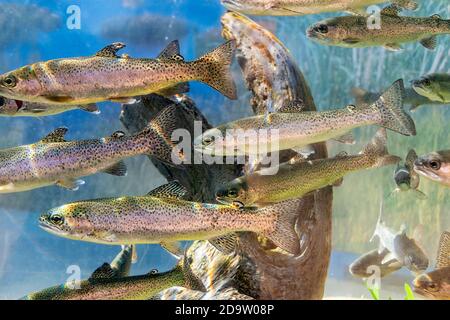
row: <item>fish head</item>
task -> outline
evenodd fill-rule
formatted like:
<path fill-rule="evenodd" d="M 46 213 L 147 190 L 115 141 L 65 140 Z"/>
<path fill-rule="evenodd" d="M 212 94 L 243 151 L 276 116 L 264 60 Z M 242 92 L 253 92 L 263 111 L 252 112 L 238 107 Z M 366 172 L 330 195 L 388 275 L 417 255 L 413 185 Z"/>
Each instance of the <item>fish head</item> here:
<path fill-rule="evenodd" d="M 223 155 L 226 147 L 227 139 L 225 135 L 226 131 L 225 127 L 220 127 L 214 128 L 206 131 L 201 135 L 194 139 L 194 148 L 197 152 L 210 155 L 215 155 L 219 156 Z"/>
<path fill-rule="evenodd" d="M 407 268 L 411 271 L 415 273 L 419 273 L 424 271 L 428 268 L 429 260 L 427 256 L 423 251 L 418 245 L 414 239 L 408 238 L 404 233 L 397 236 L 394 243 L 395 251 L 399 261 Z"/>
<path fill-rule="evenodd" d="M 418 157 L 414 163 L 414 170 L 419 174 L 431 180 L 446 184 L 450 183 L 450 150 L 433 152 L 428 154 Z"/>
<path fill-rule="evenodd" d="M 427 75 L 419 79 L 413 80 L 411 82 L 412 87 L 418 94 L 423 96 L 428 97 L 433 100 L 434 100 L 438 99 L 439 101 L 438 95 L 440 91 L 440 82 L 436 79 L 434 75 Z"/>
<path fill-rule="evenodd" d="M 346 27 L 346 23 L 343 23 L 342 19 L 347 17 L 342 17 L 338 18 L 334 18 L 323 20 L 317 23 L 310 26 L 306 31 L 307 37 L 321 44 L 328 45 L 341 45 L 351 41 L 347 40 L 352 38 L 351 42 L 356 42 L 355 36 L 350 34 L 350 30 Z M 349 46 L 353 43 L 348 43 Z"/>
<path fill-rule="evenodd" d="M 22 100 L 28 100 L 26 98 L 32 96 L 36 96 L 40 94 L 42 89 L 41 85 L 38 79 L 34 70 L 31 66 L 26 66 L 21 68 L 4 74 L 0 76 L 0 95 L 8 98 Z"/>
<path fill-rule="evenodd" d="M 257 193 L 250 190 L 249 186 L 245 178 L 246 177 L 239 177 L 227 184 L 216 192 L 216 200 L 220 203 L 230 205 L 230 204 L 235 205 L 239 207 L 250 206 L 256 202 L 257 198 Z"/>
<path fill-rule="evenodd" d="M 81 202 L 77 203 L 67 204 L 50 210 L 39 217 L 39 226 L 46 231 L 50 233 L 61 237 L 78 240 L 81 240 L 91 236 L 94 232 L 94 228 L 89 218 L 91 212 L 96 209 L 87 202 Z"/>
<path fill-rule="evenodd" d="M 394 179 L 398 187 L 403 191 L 409 190 L 411 181 L 411 176 L 409 172 L 404 166 L 399 166 L 394 173 Z"/>
<path fill-rule="evenodd" d="M 426 274 L 421 274 L 416 277 L 413 282 L 413 290 L 417 293 L 423 296 L 434 299 L 450 300 L 450 268 L 443 268 L 430 272 Z"/>

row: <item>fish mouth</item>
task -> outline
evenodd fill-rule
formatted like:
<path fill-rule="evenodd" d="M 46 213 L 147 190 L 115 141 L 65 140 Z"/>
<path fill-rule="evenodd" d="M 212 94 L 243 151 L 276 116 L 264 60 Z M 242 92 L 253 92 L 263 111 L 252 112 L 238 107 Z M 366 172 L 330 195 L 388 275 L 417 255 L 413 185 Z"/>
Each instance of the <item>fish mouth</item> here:
<path fill-rule="evenodd" d="M 320 34 L 316 32 L 313 28 L 308 28 L 306 32 L 307 37 L 310 38 L 318 38 Z"/>
<path fill-rule="evenodd" d="M 51 234 L 59 236 L 66 236 L 69 234 L 53 226 L 46 223 L 47 222 L 40 221 L 39 223 L 39 227 L 45 231 Z"/>
<path fill-rule="evenodd" d="M 414 171 L 415 171 L 420 174 L 433 180 L 440 181 L 441 179 L 441 177 L 433 172 L 430 171 L 421 165 L 417 163 L 414 163 Z"/>

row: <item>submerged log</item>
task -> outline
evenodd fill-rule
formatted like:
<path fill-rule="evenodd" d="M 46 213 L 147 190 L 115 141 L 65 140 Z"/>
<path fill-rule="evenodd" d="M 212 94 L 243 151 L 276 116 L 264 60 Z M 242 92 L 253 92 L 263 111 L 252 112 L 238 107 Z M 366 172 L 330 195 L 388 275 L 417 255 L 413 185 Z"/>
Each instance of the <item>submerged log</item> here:
<path fill-rule="evenodd" d="M 239 261 L 238 268 L 233 281 L 223 287 L 235 297 L 241 294 L 254 298 L 265 299 L 322 299 L 331 251 L 331 230 L 332 188 L 325 188 L 312 195 L 304 198 L 298 207 L 291 208 L 299 215 L 297 227 L 303 251 L 299 256 L 289 255 L 277 249 L 272 250 L 253 233 L 240 233 Z M 285 102 L 302 100 L 308 110 L 315 110 L 314 102 L 307 83 L 286 48 L 269 32 L 244 16 L 234 13 L 226 13 L 222 19 L 225 37 L 237 41 L 237 56 L 249 89 L 253 92 L 252 106 L 255 113 L 263 113 L 269 110 L 278 110 Z M 153 159 L 152 161 L 159 170 L 168 180 L 177 180 L 191 191 L 192 200 L 206 202 L 215 202 L 214 195 L 220 186 L 240 175 L 243 169 L 238 165 L 188 165 L 183 169 L 172 167 Z M 121 121 L 131 134 L 143 129 L 161 109 L 170 104 L 175 103 L 179 106 L 178 127 L 187 129 L 193 135 L 193 120 L 202 121 L 203 131 L 211 127 L 192 101 L 186 98 L 179 101 L 167 99 L 156 95 L 145 96 L 137 105 L 123 105 Z M 204 283 L 217 266 L 208 262 L 217 254 L 221 254 L 206 241 L 197 241 L 187 253 L 193 270 Z M 326 144 L 322 143 L 314 145 L 315 153 L 312 157 L 321 158 L 327 156 Z M 292 157 L 292 151 L 281 154 L 282 159 Z"/>

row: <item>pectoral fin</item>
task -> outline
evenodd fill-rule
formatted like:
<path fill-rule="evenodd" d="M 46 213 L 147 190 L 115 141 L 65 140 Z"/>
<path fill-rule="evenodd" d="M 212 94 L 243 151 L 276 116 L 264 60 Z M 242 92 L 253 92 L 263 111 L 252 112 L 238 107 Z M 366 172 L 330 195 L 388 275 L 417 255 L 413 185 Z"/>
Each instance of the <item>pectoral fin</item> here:
<path fill-rule="evenodd" d="M 430 50 L 435 50 L 437 46 L 437 37 L 435 36 L 430 37 L 425 39 L 422 39 L 420 42 L 424 47 Z"/>
<path fill-rule="evenodd" d="M 384 45 L 384 48 L 390 51 L 401 51 L 402 49 L 402 48 L 399 44 L 395 43 L 389 43 Z"/>
<path fill-rule="evenodd" d="M 69 179 L 62 179 L 64 180 L 59 180 L 57 183 L 58 186 L 74 191 L 76 191 L 78 190 L 80 186 L 85 184 L 85 181 L 81 180 Z"/>
<path fill-rule="evenodd" d="M 165 241 L 160 243 L 161 246 L 176 258 L 179 259 L 183 256 L 184 252 L 180 242 L 169 242 Z"/>
<path fill-rule="evenodd" d="M 67 103 L 72 102 L 76 99 L 72 98 L 74 97 L 61 95 L 60 96 L 56 96 L 46 95 L 47 96 L 42 96 L 42 97 L 50 102 L 57 103 Z"/>
<path fill-rule="evenodd" d="M 392 253 L 388 253 L 383 259 L 381 262 L 383 264 L 391 263 L 397 261 L 398 261 Z"/>
<path fill-rule="evenodd" d="M 209 239 L 210 244 L 214 246 L 215 248 L 223 253 L 228 255 L 234 253 L 236 249 L 238 241 L 238 236 L 234 233 L 226 235 L 220 237 L 212 238 L 214 239 Z"/>
<path fill-rule="evenodd" d="M 89 104 L 85 105 L 82 105 L 78 106 L 79 109 L 90 113 L 96 114 L 100 114 L 100 111 L 97 105 L 95 104 Z"/>
<path fill-rule="evenodd" d="M 124 162 L 123 161 L 119 161 L 113 165 L 101 171 L 101 172 L 116 176 L 126 176 L 127 174 L 127 168 Z"/>
<path fill-rule="evenodd" d="M 119 103 L 124 104 L 133 104 L 137 103 L 137 99 L 128 97 L 115 97 L 113 98 L 109 98 L 110 101 Z"/>
<path fill-rule="evenodd" d="M 347 144 L 351 144 L 352 145 L 356 143 L 355 139 L 352 133 L 350 132 L 347 133 L 341 136 L 333 138 L 333 140 L 337 141 L 341 143 Z"/>

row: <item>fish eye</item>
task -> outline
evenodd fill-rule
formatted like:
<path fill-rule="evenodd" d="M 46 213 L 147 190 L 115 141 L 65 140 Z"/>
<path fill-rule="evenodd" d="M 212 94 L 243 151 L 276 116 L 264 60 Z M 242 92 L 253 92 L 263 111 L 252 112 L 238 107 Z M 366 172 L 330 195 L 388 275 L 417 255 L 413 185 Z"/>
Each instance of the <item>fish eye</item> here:
<path fill-rule="evenodd" d="M 317 26 L 316 25 L 315 30 L 318 32 L 324 34 L 328 33 L 329 30 L 327 25 L 323 24 L 321 24 Z"/>
<path fill-rule="evenodd" d="M 441 164 L 439 160 L 431 160 L 428 164 L 431 169 L 435 170 L 439 170 L 441 166 Z"/>
<path fill-rule="evenodd" d="M 3 79 L 2 84 L 7 87 L 9 87 L 11 88 L 16 86 L 17 82 L 17 81 L 16 77 L 12 75 L 9 75 Z"/>
<path fill-rule="evenodd" d="M 50 220 L 53 224 L 58 225 L 59 225 L 63 224 L 64 220 L 64 218 L 60 215 L 57 214 L 55 215 L 50 216 Z"/>
<path fill-rule="evenodd" d="M 150 274 L 155 275 L 153 274 L 157 274 L 160 272 L 156 269 L 152 269 L 150 272 Z"/>
<path fill-rule="evenodd" d="M 228 193 L 227 196 L 229 197 L 236 198 L 238 195 L 238 191 L 235 189 L 230 189 L 229 191 L 228 189 Z"/>
<path fill-rule="evenodd" d="M 203 143 L 204 145 L 208 145 L 212 143 L 214 141 L 214 137 L 212 136 L 208 136 L 203 138 Z"/>

